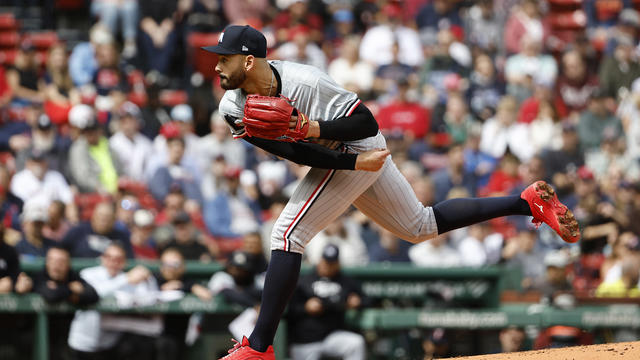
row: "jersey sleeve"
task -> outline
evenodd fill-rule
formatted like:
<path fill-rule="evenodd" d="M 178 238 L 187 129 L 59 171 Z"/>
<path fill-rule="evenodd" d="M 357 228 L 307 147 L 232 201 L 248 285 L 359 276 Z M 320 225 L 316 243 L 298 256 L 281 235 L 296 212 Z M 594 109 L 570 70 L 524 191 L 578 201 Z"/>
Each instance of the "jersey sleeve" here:
<path fill-rule="evenodd" d="M 222 116 L 230 116 L 237 119 L 242 119 L 244 115 L 244 104 L 241 104 L 235 91 L 226 91 L 223 97 L 220 102 L 219 107 L 219 111 Z"/>
<path fill-rule="evenodd" d="M 219 110 L 220 114 L 227 124 L 233 136 L 238 137 L 244 135 L 244 124 L 239 123 L 244 116 L 244 106 L 239 104 L 238 98 L 237 94 L 232 91 L 226 91 L 225 94 L 221 100 L 219 106 Z"/>
<path fill-rule="evenodd" d="M 314 101 L 312 105 L 312 109 L 317 109 L 317 113 L 313 114 L 309 114 L 312 120 L 321 121 L 321 120 L 330 121 L 343 117 L 349 116 L 353 112 L 360 102 L 356 94 L 341 87 L 332 79 L 326 74 L 319 71 L 320 75 L 318 78 L 314 91 L 317 93 L 312 97 Z"/>

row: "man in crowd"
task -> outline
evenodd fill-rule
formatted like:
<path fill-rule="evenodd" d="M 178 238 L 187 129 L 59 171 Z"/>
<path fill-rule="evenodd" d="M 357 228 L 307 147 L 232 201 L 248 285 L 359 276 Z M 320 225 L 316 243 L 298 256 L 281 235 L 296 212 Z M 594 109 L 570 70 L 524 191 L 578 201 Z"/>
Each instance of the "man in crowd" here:
<path fill-rule="evenodd" d="M 140 128 L 144 125 L 141 112 L 137 105 L 127 101 L 120 106 L 116 113 L 118 121 L 118 131 L 109 138 L 109 145 L 113 149 L 113 153 L 118 159 L 119 163 L 123 164 L 123 174 L 132 179 L 138 181 L 144 181 L 144 172 L 153 153 L 152 142 L 140 132 Z"/>
<path fill-rule="evenodd" d="M 21 315 L 13 313 L 0 314 L 0 349 L 2 349 L 10 354 L 14 352 L 23 356 L 28 357 L 32 349 L 32 342 L 33 338 L 30 334 L 30 329 L 34 328 L 30 315 Z M 23 294 L 32 290 L 32 280 L 25 274 L 20 271 L 19 259 L 15 249 L 4 242 L 5 228 L 4 222 L 0 221 L 0 295 L 14 292 L 19 294 Z M 0 215 L 4 215 L 4 212 L 0 212 Z"/>
<path fill-rule="evenodd" d="M 32 286 L 32 281 L 25 273 L 20 272 L 19 259 L 15 249 L 11 246 L 5 243 L 4 238 L 4 232 L 5 228 L 4 223 L 0 221 L 0 294 L 6 294 L 14 291 L 17 293 L 25 293 L 31 290 Z"/>
<path fill-rule="evenodd" d="M 293 296 L 289 310 L 289 323 L 291 346 L 291 355 L 293 360 L 312 359 L 318 359 L 323 356 L 337 356 L 347 360 L 362 360 L 366 358 L 365 340 L 362 335 L 345 330 L 344 318 L 346 310 L 360 308 L 363 302 L 361 289 L 355 281 L 341 273 L 339 260 L 339 249 L 334 245 L 327 245 L 323 251 L 322 258 L 312 273 L 306 276 L 301 277 L 296 291 Z"/>
<path fill-rule="evenodd" d="M 187 260 L 199 260 L 203 262 L 208 262 L 213 259 L 213 255 L 209 248 L 205 245 L 206 237 L 195 228 L 188 213 L 181 211 L 174 218 L 172 222 L 174 229 L 173 237 L 166 246 L 166 248 L 172 247 L 177 249 Z"/>
<path fill-rule="evenodd" d="M 23 257 L 44 257 L 49 247 L 55 244 L 53 240 L 44 237 L 43 232 L 44 225 L 47 220 L 47 208 L 45 204 L 35 200 L 31 200 L 25 204 L 21 217 L 22 223 L 22 238 L 15 246 L 17 252 Z"/>
<path fill-rule="evenodd" d="M 60 172 L 48 168 L 48 161 L 45 153 L 39 150 L 34 149 L 30 153 L 25 165 L 25 169 L 16 173 L 13 177 L 10 186 L 11 192 L 25 202 L 30 199 L 38 197 L 47 204 L 58 199 L 68 205 L 73 205 L 73 195 L 69 185 Z"/>
<path fill-rule="evenodd" d="M 67 301 L 75 305 L 89 305 L 97 302 L 99 298 L 96 290 L 75 272 L 70 268 L 70 256 L 68 251 L 61 247 L 53 246 L 46 252 L 45 268 L 34 277 L 34 292 L 39 294 L 49 303 L 56 303 Z M 68 354 L 66 340 L 72 318 L 71 314 L 49 314 L 49 333 L 50 339 L 49 360 L 67 359 Z"/>
<path fill-rule="evenodd" d="M 84 222 L 71 229 L 63 239 L 62 244 L 68 249 L 73 257 L 77 257 L 94 258 L 101 255 L 105 250 L 113 241 L 117 241 L 121 243 L 125 250 L 128 258 L 134 258 L 131 246 L 128 232 L 115 226 L 115 208 L 112 202 L 105 201 L 95 206 L 90 222 Z"/>
<path fill-rule="evenodd" d="M 214 274 L 207 285 L 214 295 L 221 294 L 227 302 L 241 305 L 247 307 L 254 307 L 260 304 L 260 296 L 262 288 L 261 279 L 254 273 L 253 264 L 250 263 L 250 257 L 246 252 L 236 251 L 229 255 L 225 270 Z"/>
<path fill-rule="evenodd" d="M 212 300 L 212 294 L 208 288 L 184 277 L 185 271 L 185 263 L 183 255 L 177 250 L 173 248 L 169 248 L 164 250 L 161 256 L 160 272 L 154 275 L 161 291 L 167 291 L 178 290 L 187 294 L 191 293 L 197 296 L 201 300 L 207 302 Z M 185 355 L 185 336 L 189 323 L 190 314 L 166 314 L 164 317 L 164 329 L 162 335 L 157 341 L 159 359 L 168 359 L 178 360 L 183 359 Z"/>
<path fill-rule="evenodd" d="M 200 192 L 200 178 L 197 169 L 184 165 L 182 161 L 185 151 L 185 141 L 183 137 L 175 136 L 167 139 L 166 142 L 168 151 L 167 164 L 158 168 L 149 181 L 149 190 L 158 201 L 163 200 L 167 195 L 174 184 L 178 184 L 183 191 L 187 198 L 202 203 L 202 196 Z"/>
<path fill-rule="evenodd" d="M 120 244 L 115 242 L 108 245 L 101 256 L 101 265 L 85 269 L 80 272 L 81 278 L 95 288 L 100 298 L 114 295 L 118 292 L 126 293 L 139 299 L 149 298 L 157 288 L 155 280 L 148 269 L 139 265 L 125 273 L 126 257 L 125 248 Z M 122 331 L 106 329 L 105 320 L 108 317 L 112 326 L 117 320 L 116 315 L 108 315 L 102 314 L 95 310 L 77 310 L 70 328 L 68 341 L 74 359 L 130 359 L 135 358 L 131 353 L 123 354 L 119 351 L 123 344 L 119 340 L 131 340 L 124 336 Z M 137 359 L 145 359 L 153 355 L 152 344 L 142 341 L 138 344 Z M 147 356 L 142 356 L 145 352 Z"/>

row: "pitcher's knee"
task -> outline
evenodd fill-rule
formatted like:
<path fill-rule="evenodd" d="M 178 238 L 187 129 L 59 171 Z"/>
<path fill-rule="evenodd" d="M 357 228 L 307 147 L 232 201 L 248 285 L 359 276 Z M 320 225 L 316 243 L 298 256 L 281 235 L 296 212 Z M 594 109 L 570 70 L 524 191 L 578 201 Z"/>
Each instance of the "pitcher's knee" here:
<path fill-rule="evenodd" d="M 297 236 L 284 236 L 284 232 L 273 231 L 271 236 L 270 249 L 273 250 L 279 250 L 298 253 L 302 254 L 306 245 L 306 241 L 304 241 Z"/>
<path fill-rule="evenodd" d="M 419 234 L 404 234 L 406 235 L 399 237 L 402 239 L 411 243 L 416 244 L 420 243 L 427 240 L 431 239 L 437 236 L 437 233 L 431 233 L 427 234 L 421 233 L 417 233 Z"/>

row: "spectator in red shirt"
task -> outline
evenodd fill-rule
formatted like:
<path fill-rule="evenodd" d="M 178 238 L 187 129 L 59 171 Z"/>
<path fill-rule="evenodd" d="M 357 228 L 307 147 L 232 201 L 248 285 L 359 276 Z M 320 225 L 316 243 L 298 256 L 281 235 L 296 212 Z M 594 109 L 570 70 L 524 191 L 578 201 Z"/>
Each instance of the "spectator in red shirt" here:
<path fill-rule="evenodd" d="M 51 46 L 48 52 L 48 56 L 44 78 L 45 85 L 44 90 L 45 100 L 44 107 L 45 111 L 50 118 L 52 122 L 59 125 L 68 121 L 68 114 L 72 106 L 81 102 L 80 93 L 75 87 L 69 72 L 68 57 L 65 45 L 61 43 Z"/>
<path fill-rule="evenodd" d="M 481 195 L 490 196 L 505 196 L 510 194 L 521 182 L 518 170 L 520 163 L 517 157 L 511 153 L 507 152 L 500 161 L 499 168 L 492 174 L 486 187 L 481 191 Z"/>
<path fill-rule="evenodd" d="M 430 114 L 429 109 L 408 98 L 409 85 L 405 78 L 398 82 L 398 93 L 396 99 L 389 104 L 381 108 L 377 116 L 380 130 L 384 133 L 400 133 L 411 138 L 423 138 L 430 127 Z"/>

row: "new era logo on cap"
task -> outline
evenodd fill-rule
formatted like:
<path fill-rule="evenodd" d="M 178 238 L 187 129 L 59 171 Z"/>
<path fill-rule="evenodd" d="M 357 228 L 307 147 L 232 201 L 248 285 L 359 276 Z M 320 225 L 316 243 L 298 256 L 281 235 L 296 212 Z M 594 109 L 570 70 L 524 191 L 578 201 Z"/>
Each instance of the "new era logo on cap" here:
<path fill-rule="evenodd" d="M 241 54 L 246 55 L 252 55 L 259 58 L 265 58 L 267 50 L 266 38 L 262 33 L 248 25 L 244 26 L 235 25 L 231 25 L 226 27 L 219 37 L 217 45 L 213 46 L 203 47 L 202 49 L 218 54 L 225 55 Z"/>

